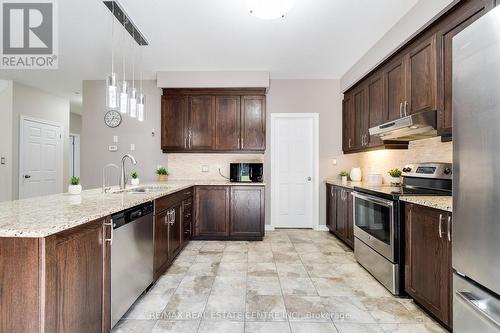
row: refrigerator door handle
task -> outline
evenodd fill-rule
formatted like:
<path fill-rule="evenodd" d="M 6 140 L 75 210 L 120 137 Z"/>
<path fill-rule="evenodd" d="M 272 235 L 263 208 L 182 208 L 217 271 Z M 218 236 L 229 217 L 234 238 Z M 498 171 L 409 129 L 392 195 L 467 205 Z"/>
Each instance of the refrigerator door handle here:
<path fill-rule="evenodd" d="M 456 291 L 456 295 L 460 298 L 465 301 L 465 303 L 469 305 L 477 312 L 497 326 L 500 329 L 500 322 L 498 318 L 500 318 L 500 309 L 497 308 L 488 304 L 488 302 L 486 299 L 482 299 L 476 296 L 472 292 L 464 291 Z"/>

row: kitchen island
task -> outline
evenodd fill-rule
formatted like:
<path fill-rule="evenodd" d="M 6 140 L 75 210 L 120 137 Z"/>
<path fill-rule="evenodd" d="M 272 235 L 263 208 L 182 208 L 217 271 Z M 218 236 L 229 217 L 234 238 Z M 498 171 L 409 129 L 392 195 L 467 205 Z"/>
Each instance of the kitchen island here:
<path fill-rule="evenodd" d="M 192 181 L 188 180 L 142 185 L 155 189 L 142 194 L 115 189 L 105 194 L 99 189 L 86 190 L 79 195 L 61 194 L 0 203 L 0 301 L 1 317 L 0 332 L 109 332 L 111 328 L 110 315 L 110 268 L 113 234 L 112 214 L 149 202 L 154 202 L 154 275 L 156 279 L 163 273 L 192 237 L 199 239 L 230 239 L 261 240 L 264 234 L 264 183 L 231 183 L 224 181 Z M 222 218 L 223 223 L 214 223 Z"/>

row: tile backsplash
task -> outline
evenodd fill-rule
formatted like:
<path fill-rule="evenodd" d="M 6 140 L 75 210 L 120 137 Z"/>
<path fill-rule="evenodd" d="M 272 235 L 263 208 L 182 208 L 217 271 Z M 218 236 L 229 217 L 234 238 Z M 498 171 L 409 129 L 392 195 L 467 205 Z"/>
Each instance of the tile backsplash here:
<path fill-rule="evenodd" d="M 168 167 L 170 174 L 169 179 L 175 180 L 188 179 L 211 180 L 219 180 L 224 179 L 219 173 L 218 169 L 220 168 L 223 175 L 229 178 L 229 169 L 230 163 L 264 163 L 264 154 L 194 154 L 188 153 L 178 154 L 172 153 L 168 155 Z"/>
<path fill-rule="evenodd" d="M 379 173 L 383 175 L 384 179 L 384 183 L 390 183 L 390 177 L 387 173 L 390 169 L 397 168 L 401 169 L 406 164 L 426 162 L 452 162 L 452 142 L 442 142 L 440 137 L 430 139 L 420 140 L 410 142 L 408 150 L 379 150 L 354 154 L 345 155 L 341 156 L 345 165 L 359 166 L 362 170 L 364 179 L 368 173 Z"/>

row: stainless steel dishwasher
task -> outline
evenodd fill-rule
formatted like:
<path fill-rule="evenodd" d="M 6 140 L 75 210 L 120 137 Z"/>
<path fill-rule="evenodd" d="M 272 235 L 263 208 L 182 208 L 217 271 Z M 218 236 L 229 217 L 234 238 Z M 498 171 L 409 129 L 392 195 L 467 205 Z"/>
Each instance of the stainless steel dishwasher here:
<path fill-rule="evenodd" d="M 130 307 L 146 289 L 150 286 L 153 281 L 153 203 L 148 203 L 124 211 L 112 216 L 113 230 L 111 250 L 111 322 L 113 327 L 127 311 Z"/>

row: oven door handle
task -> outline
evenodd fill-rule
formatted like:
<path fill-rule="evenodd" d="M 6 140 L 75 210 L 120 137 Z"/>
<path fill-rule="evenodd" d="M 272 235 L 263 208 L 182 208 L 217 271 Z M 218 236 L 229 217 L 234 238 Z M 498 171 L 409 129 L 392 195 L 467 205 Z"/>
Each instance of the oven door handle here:
<path fill-rule="evenodd" d="M 371 202 L 382 205 L 387 207 L 391 207 L 392 208 L 394 204 L 394 202 L 390 200 L 387 200 L 372 196 L 368 195 L 361 194 L 358 192 L 352 192 L 352 197 L 353 195 L 356 199 L 357 198 Z"/>

